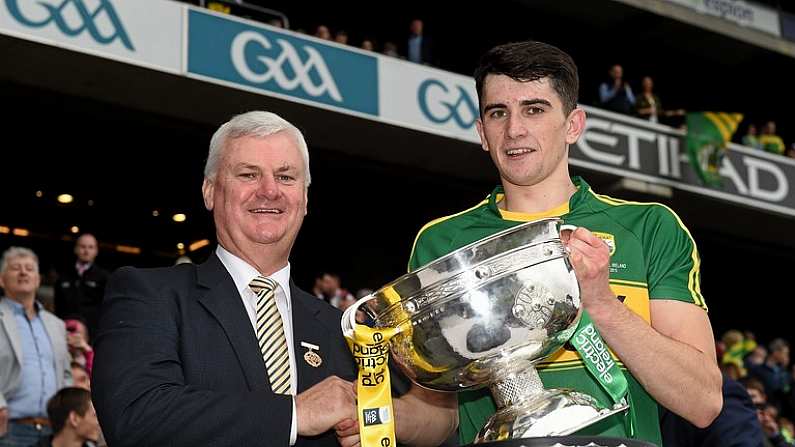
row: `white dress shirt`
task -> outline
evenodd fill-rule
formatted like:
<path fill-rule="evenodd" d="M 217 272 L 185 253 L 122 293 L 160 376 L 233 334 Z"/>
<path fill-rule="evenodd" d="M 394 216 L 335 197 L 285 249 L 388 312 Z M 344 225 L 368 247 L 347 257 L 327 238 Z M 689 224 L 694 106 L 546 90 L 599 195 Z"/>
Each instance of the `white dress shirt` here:
<path fill-rule="evenodd" d="M 255 305 L 257 297 L 249 285 L 252 280 L 259 276 L 264 276 L 253 267 L 243 260 L 226 250 L 219 244 L 216 251 L 218 257 L 231 276 L 242 300 L 252 326 L 252 330 L 256 337 L 256 310 Z M 289 355 L 291 372 L 291 389 L 294 397 L 297 389 L 297 372 L 293 340 L 293 329 L 289 281 L 290 277 L 290 266 L 289 261 L 286 266 L 269 276 L 278 284 L 275 293 L 275 297 L 277 308 L 281 316 Z M 297 437 L 297 423 L 295 401 L 293 396 L 290 442 L 291 446 L 295 444 Z"/>

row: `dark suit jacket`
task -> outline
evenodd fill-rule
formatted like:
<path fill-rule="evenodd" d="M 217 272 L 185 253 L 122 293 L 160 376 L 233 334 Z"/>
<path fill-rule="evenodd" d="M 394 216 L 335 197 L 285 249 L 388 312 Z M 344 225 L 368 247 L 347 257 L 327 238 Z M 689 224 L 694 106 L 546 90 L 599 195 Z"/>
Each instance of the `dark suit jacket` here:
<path fill-rule="evenodd" d="M 739 383 L 725 376 L 722 389 L 724 404 L 721 412 L 711 425 L 703 429 L 699 429 L 679 416 L 661 407 L 661 428 L 664 447 L 762 447 L 764 434 L 756 415 L 756 410 L 745 388 Z"/>
<path fill-rule="evenodd" d="M 93 401 L 109 446 L 289 446 L 292 398 L 272 393 L 254 332 L 232 278 L 218 258 L 214 255 L 204 264 L 155 269 L 122 268 L 110 277 L 95 346 L 96 354 L 93 376 Z M 291 283 L 293 326 L 299 393 L 333 374 L 350 381 L 355 378 L 355 365 L 340 330 L 340 311 L 300 290 Z M 306 348 L 300 346 L 301 340 L 318 345 L 322 363 L 318 368 L 311 367 L 302 359 Z M 296 445 L 338 445 L 332 431 L 315 438 L 299 437 Z"/>
<path fill-rule="evenodd" d="M 100 309 L 109 275 L 107 271 L 93 263 L 80 277 L 73 265 L 67 269 L 59 276 L 55 286 L 55 294 L 54 299 L 56 315 L 63 320 L 73 316 L 81 316 L 86 322 L 90 337 L 95 337 Z"/>

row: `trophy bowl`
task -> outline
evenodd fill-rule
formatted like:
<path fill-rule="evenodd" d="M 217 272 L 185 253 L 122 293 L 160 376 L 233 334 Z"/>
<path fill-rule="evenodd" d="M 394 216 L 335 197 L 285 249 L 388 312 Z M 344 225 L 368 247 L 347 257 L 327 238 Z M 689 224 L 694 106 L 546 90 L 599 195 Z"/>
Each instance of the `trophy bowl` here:
<path fill-rule="evenodd" d="M 575 332 L 581 313 L 580 289 L 572 265 L 560 237 L 562 221 L 555 217 L 522 224 L 465 246 L 397 279 L 350 307 L 343 318 L 343 328 L 352 326 L 356 308 L 363 304 L 374 320 L 376 327 L 399 328 L 399 333 L 390 340 L 390 354 L 403 373 L 418 385 L 432 390 L 450 392 L 489 386 L 498 409 L 476 437 L 476 443 L 536 436 L 567 435 L 626 408 L 621 406 L 602 408 L 592 396 L 566 389 L 544 389 L 534 365 L 561 348 Z"/>

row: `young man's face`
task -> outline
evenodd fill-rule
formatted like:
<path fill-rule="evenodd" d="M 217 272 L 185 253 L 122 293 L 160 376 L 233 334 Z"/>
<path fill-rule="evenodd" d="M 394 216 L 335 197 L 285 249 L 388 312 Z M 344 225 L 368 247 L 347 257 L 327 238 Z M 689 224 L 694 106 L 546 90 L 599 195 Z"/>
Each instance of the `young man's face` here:
<path fill-rule="evenodd" d="M 477 126 L 483 149 L 488 151 L 499 172 L 503 183 L 520 186 L 533 186 L 552 176 L 568 178 L 567 146 L 578 139 L 584 127 L 584 111 L 576 109 L 566 116 L 560 97 L 551 85 L 548 78 L 527 82 L 517 81 L 507 76 L 490 74 L 485 78 L 481 98 L 481 117 L 478 121 Z"/>

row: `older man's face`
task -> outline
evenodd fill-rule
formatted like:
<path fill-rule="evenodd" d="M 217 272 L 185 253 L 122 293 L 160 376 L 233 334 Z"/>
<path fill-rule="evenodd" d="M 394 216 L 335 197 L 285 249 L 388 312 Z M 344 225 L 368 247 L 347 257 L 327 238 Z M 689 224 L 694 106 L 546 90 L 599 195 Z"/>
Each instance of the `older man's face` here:
<path fill-rule="evenodd" d="M 6 266 L 4 271 L 0 274 L 1 284 L 8 296 L 12 298 L 19 298 L 34 295 L 40 285 L 40 276 L 37 263 L 32 257 L 26 256 L 11 258 Z"/>
<path fill-rule="evenodd" d="M 228 142 L 220 160 L 218 169 L 214 179 L 206 180 L 203 190 L 205 205 L 213 211 L 219 242 L 227 249 L 237 254 L 273 248 L 276 254 L 289 253 L 306 213 L 307 205 L 306 173 L 302 156 L 294 137 L 285 130 L 266 137 L 241 137 Z"/>

